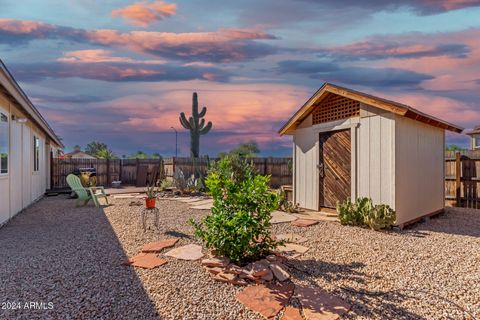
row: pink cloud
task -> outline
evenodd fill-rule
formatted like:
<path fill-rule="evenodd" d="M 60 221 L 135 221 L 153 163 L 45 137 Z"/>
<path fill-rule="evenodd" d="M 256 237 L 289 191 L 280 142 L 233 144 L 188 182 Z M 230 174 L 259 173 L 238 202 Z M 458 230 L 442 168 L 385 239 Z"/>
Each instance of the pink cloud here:
<path fill-rule="evenodd" d="M 63 57 L 58 58 L 57 61 L 67 63 L 116 63 L 139 64 L 164 64 L 167 62 L 164 60 L 138 60 L 126 57 L 114 56 L 111 51 L 102 49 L 92 49 L 88 50 L 84 50 L 68 51 L 63 53 Z"/>
<path fill-rule="evenodd" d="M 117 17 L 121 17 L 124 19 L 137 26 L 147 27 L 149 25 L 155 22 L 171 16 L 176 13 L 177 8 L 176 4 L 169 4 L 162 1 L 155 1 L 150 3 L 145 1 L 141 1 L 143 2 L 138 2 L 119 9 L 112 10 L 112 16 Z"/>
<path fill-rule="evenodd" d="M 91 30 L 76 29 L 37 22 L 7 19 L 0 19 L 0 41 L 11 44 L 20 43 L 37 39 L 63 39 L 130 50 L 139 53 L 194 62 L 227 62 L 248 60 L 269 55 L 277 52 L 277 48 L 263 42 L 257 42 L 253 40 L 267 40 L 276 39 L 276 37 L 263 31 L 252 29 L 221 29 L 217 31 L 203 32 L 186 32 L 182 33 L 166 32 L 140 31 L 122 32 L 123 31 L 105 29 Z"/>

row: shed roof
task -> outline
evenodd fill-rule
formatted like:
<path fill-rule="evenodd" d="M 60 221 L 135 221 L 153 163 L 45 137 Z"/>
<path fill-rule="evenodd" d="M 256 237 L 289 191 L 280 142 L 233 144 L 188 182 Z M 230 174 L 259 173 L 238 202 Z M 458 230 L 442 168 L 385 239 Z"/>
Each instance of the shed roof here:
<path fill-rule="evenodd" d="M 438 127 L 458 133 L 460 133 L 464 130 L 463 128 L 431 116 L 404 104 L 371 95 L 325 82 L 324 85 L 297 111 L 284 125 L 279 131 L 280 135 L 288 134 L 292 134 L 299 124 L 313 111 L 314 107 L 326 97 L 330 93 L 358 101 L 387 111 Z"/>
<path fill-rule="evenodd" d="M 60 147 L 63 148 L 64 146 L 58 137 L 50 126 L 33 104 L 25 93 L 18 84 L 1 59 L 0 60 L 0 92 L 2 92 L 11 98 L 16 101 L 23 111 L 28 115 L 32 122 L 33 122 L 43 130 L 52 141 Z"/>

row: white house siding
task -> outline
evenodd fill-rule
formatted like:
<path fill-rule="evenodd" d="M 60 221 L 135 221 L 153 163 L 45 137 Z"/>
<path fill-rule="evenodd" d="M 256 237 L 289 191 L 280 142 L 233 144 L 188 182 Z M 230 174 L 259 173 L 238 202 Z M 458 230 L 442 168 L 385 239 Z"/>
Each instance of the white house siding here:
<path fill-rule="evenodd" d="M 395 208 L 395 156 L 395 120 L 393 114 L 373 107 L 361 104 L 360 123 L 358 130 L 357 146 L 358 158 L 358 162 L 357 197 L 370 197 L 375 204 L 387 204 Z"/>
<path fill-rule="evenodd" d="M 47 159 L 46 154 L 47 150 L 46 141 L 46 136 L 38 128 L 35 124 L 30 121 L 25 123 L 21 123 L 11 120 L 13 114 L 18 118 L 25 118 L 25 115 L 18 109 L 4 96 L 0 94 L 0 108 L 3 112 L 7 112 L 9 116 L 10 138 L 9 161 L 9 169 L 8 174 L 0 177 L 0 225 L 2 224 L 43 195 L 47 186 Z M 33 158 L 33 141 L 35 135 L 40 139 L 39 162 L 39 170 L 34 173 Z"/>
<path fill-rule="evenodd" d="M 400 116 L 395 116 L 396 121 L 395 132 L 396 140 L 395 151 L 396 185 L 395 191 L 396 197 L 395 205 L 397 213 L 397 223 L 400 224 L 407 222 L 424 215 L 440 210 L 444 207 L 444 145 L 445 135 L 443 129 L 435 127 Z"/>

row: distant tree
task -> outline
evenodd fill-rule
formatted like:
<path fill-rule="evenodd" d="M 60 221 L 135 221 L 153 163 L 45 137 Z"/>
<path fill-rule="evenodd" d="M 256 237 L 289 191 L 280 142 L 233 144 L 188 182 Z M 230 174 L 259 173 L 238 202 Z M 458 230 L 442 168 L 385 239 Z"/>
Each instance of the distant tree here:
<path fill-rule="evenodd" d="M 153 159 L 160 159 L 161 157 L 162 156 L 158 153 L 153 153 L 150 158 Z"/>
<path fill-rule="evenodd" d="M 131 159 L 148 159 L 149 157 L 145 152 L 141 151 L 137 151 L 136 153 L 129 156 L 128 158 Z"/>
<path fill-rule="evenodd" d="M 260 151 L 256 142 L 254 141 L 247 141 L 249 142 L 242 143 L 237 147 L 231 150 L 230 150 L 229 154 L 236 155 L 242 158 L 251 158 L 256 157 L 259 152 L 260 154 Z"/>
<path fill-rule="evenodd" d="M 98 154 L 100 151 L 101 150 L 108 150 L 108 146 L 104 143 L 99 142 L 95 141 L 93 141 L 86 145 L 85 151 L 86 153 L 91 155 L 94 156 L 98 156 Z"/>
<path fill-rule="evenodd" d="M 97 158 L 102 159 L 115 159 L 117 158 L 115 154 L 114 154 L 112 150 L 108 149 L 102 149 L 96 154 Z"/>
<path fill-rule="evenodd" d="M 85 152 L 100 159 L 115 159 L 116 157 L 112 150 L 108 148 L 108 146 L 104 143 L 95 141 L 91 141 L 86 147 Z"/>
<path fill-rule="evenodd" d="M 464 149 L 459 146 L 454 144 L 449 144 L 451 145 L 447 145 L 445 149 L 447 151 L 460 151 Z"/>

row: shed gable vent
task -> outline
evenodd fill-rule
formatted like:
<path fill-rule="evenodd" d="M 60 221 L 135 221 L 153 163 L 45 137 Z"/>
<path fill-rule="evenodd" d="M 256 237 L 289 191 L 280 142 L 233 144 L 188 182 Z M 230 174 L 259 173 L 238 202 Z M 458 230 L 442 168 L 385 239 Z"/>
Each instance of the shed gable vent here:
<path fill-rule="evenodd" d="M 334 94 L 329 94 L 329 96 L 318 105 L 314 109 L 312 113 L 312 120 L 313 124 L 317 124 L 322 123 L 343 119 L 359 116 L 360 112 L 360 102 Z"/>

